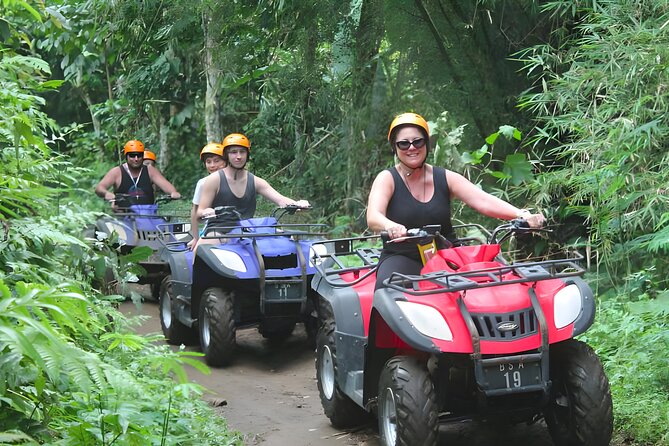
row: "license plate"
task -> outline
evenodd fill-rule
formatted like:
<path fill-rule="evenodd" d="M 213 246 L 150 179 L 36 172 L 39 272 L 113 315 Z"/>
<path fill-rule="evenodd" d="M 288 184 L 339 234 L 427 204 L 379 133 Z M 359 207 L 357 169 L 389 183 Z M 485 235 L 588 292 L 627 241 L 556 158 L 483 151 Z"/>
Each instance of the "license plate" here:
<path fill-rule="evenodd" d="M 518 361 L 498 364 L 484 367 L 484 373 L 488 386 L 488 390 L 507 389 L 513 390 L 532 385 L 540 384 L 542 381 L 540 363 L 535 361 L 527 362 Z"/>
<path fill-rule="evenodd" d="M 297 300 L 301 299 L 302 293 L 302 284 L 285 284 L 273 284 L 266 288 L 266 300 L 278 301 L 289 300 Z"/>

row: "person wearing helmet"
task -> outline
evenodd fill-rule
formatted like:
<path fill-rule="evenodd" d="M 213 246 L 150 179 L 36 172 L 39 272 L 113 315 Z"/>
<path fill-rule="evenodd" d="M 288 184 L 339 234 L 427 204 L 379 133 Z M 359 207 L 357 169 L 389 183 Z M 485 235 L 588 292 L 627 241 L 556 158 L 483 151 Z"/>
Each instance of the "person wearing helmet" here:
<path fill-rule="evenodd" d="M 209 174 L 211 174 L 225 167 L 226 163 L 223 157 L 224 148 L 222 144 L 216 143 L 209 143 L 203 147 L 200 153 L 200 158 Z M 187 244 L 191 249 L 197 242 L 199 238 L 199 220 L 197 216 L 202 186 L 207 177 L 203 177 L 197 182 L 192 202 L 191 217 L 191 231 L 193 235 L 193 239 Z"/>
<path fill-rule="evenodd" d="M 242 219 L 252 218 L 256 209 L 256 198 L 258 194 L 273 202 L 278 206 L 295 205 L 302 207 L 310 207 L 309 201 L 303 200 L 296 201 L 281 194 L 272 187 L 266 180 L 254 175 L 246 170 L 246 165 L 248 161 L 251 147 L 250 141 L 245 135 L 238 133 L 233 133 L 226 136 L 222 142 L 223 150 L 223 157 L 226 162 L 227 166 L 206 178 L 203 185 L 199 208 L 197 212 L 198 218 L 209 217 L 215 214 L 213 208 L 219 206 L 234 206 L 241 215 Z"/>
<path fill-rule="evenodd" d="M 441 167 L 433 166 L 426 162 L 430 144 L 429 126 L 423 117 L 414 113 L 405 113 L 397 116 L 391 123 L 388 134 L 388 140 L 398 161 L 396 165 L 379 173 L 373 182 L 369 195 L 366 215 L 368 227 L 375 232 L 386 231 L 390 239 L 407 236 L 407 228 L 418 228 L 433 224 L 441 224 L 440 233 L 448 238 L 454 236 L 451 221 L 451 202 L 453 198 L 460 200 L 483 215 L 508 220 L 519 218 L 526 219 L 531 227 L 541 227 L 546 220 L 541 213 L 530 213 L 484 191 L 459 174 Z M 376 288 L 380 288 L 393 271 L 407 274 L 419 274 L 423 264 L 421 254 L 415 245 L 401 244 L 385 244 L 378 264 Z"/>
<path fill-rule="evenodd" d="M 151 165 L 155 167 L 157 161 L 155 153 L 151 151 L 145 149 L 144 153 L 143 164 L 146 165 Z"/>
<path fill-rule="evenodd" d="M 143 165 L 144 149 L 144 144 L 137 140 L 129 140 L 124 147 L 126 162 L 109 170 L 95 188 L 95 193 L 102 198 L 113 203 L 112 207 L 116 210 L 115 194 L 126 194 L 130 196 L 133 204 L 153 204 L 155 200 L 153 188 L 154 184 L 164 192 L 174 198 L 180 198 L 180 194 L 172 184 L 153 166 L 147 166 Z M 109 191 L 113 186 L 114 192 Z"/>

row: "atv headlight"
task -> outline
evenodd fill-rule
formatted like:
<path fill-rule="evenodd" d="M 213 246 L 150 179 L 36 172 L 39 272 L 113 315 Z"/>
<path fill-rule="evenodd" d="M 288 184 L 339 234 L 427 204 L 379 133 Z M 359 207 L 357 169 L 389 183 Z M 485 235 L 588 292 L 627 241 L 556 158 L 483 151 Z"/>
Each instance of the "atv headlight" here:
<path fill-rule="evenodd" d="M 447 323 L 439 311 L 432 307 L 426 305 L 403 301 L 396 301 L 397 305 L 413 326 L 421 333 L 429 337 L 449 341 L 453 341 L 453 335 Z"/>
<path fill-rule="evenodd" d="M 129 237 L 125 227 L 119 224 L 115 224 L 111 222 L 106 222 L 105 224 L 110 234 L 114 232 L 118 234 L 119 243 L 121 246 L 125 245 Z"/>
<path fill-rule="evenodd" d="M 574 284 L 570 284 L 558 291 L 554 298 L 554 320 L 555 326 L 559 329 L 564 327 L 574 322 L 581 312 L 582 306 L 582 298 L 580 290 L 578 286 Z"/>
<path fill-rule="evenodd" d="M 230 251 L 218 249 L 215 248 L 210 250 L 222 264 L 227 268 L 235 271 L 242 272 L 247 272 L 246 266 L 242 258 L 236 253 Z"/>
<path fill-rule="evenodd" d="M 322 256 L 327 255 L 328 251 L 327 246 L 321 243 L 313 244 L 310 248 L 309 256 L 309 260 L 310 266 L 315 266 L 323 261 Z"/>

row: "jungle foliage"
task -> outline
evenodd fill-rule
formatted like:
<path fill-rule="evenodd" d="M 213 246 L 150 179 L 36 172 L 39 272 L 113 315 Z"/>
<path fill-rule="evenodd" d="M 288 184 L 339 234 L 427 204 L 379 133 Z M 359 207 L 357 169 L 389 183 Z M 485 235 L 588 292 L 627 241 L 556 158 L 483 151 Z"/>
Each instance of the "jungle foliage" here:
<path fill-rule="evenodd" d="M 612 0 L 591 2 L 552 1 L 543 5 L 543 10 L 563 23 L 547 43 L 524 50 L 516 54 L 535 83 L 520 99 L 520 107 L 530 112 L 536 123 L 528 142 L 535 148 L 542 148 L 542 173 L 530 185 L 536 198 L 564 221 L 580 222 L 585 230 L 572 232 L 566 227 L 564 232 L 573 234 L 572 242 L 593 256 L 597 274 L 592 281 L 599 285 L 601 303 L 598 326 L 587 335 L 599 349 L 611 380 L 617 424 L 640 441 L 652 444 L 668 444 L 669 395 L 669 294 L 667 276 L 669 269 L 669 213 L 668 172 L 669 117 L 667 113 L 669 68 L 669 1 Z"/>
<path fill-rule="evenodd" d="M 599 323 L 586 335 L 605 362 L 612 386 L 619 435 L 638 444 L 669 444 L 669 376 L 668 283 L 669 216 L 667 178 L 669 6 L 668 0 L 475 0 L 352 0 L 348 2 L 211 0 L 55 0 L 51 2 L 3 0 L 4 13 L 0 20 L 0 219 L 1 305 L 8 309 L 0 318 L 0 369 L 9 384 L 0 391 L 0 429 L 41 439 L 50 434 L 77 445 L 79 428 L 102 439 L 121 433 L 129 445 L 138 428 L 127 415 L 142 413 L 145 438 L 178 443 L 183 427 L 142 404 L 158 399 L 208 442 L 216 421 L 203 419 L 206 409 L 179 396 L 198 389 L 157 379 L 156 364 L 174 375 L 188 358 L 163 351 L 122 331 L 111 299 L 98 296 L 88 284 L 105 252 L 90 251 L 76 234 L 103 206 L 90 191 L 107 169 L 120 161 L 119 152 L 125 140 L 139 138 L 158 154 L 159 167 L 185 196 L 204 172 L 197 157 L 202 145 L 241 130 L 252 139 L 251 168 L 288 196 L 309 199 L 339 233 L 363 231 L 367 190 L 376 173 L 394 162 L 386 140 L 387 124 L 397 112 L 416 111 L 430 120 L 435 146 L 431 161 L 461 172 L 483 187 L 524 207 L 538 207 L 552 219 L 555 238 L 583 251 L 595 267 L 591 281 L 598 286 L 600 297 Z M 131 396 L 114 387 L 108 366 L 139 380 Z M 86 371 L 48 349 L 64 354 L 86 351 Z M 460 207 L 456 218 L 469 222 L 479 217 Z M 70 372 L 81 378 L 83 390 L 64 377 Z M 143 360 L 130 366 L 129 355 Z"/>
<path fill-rule="evenodd" d="M 3 44 L 0 48 L 0 218 L 2 229 L 0 245 L 0 444 L 66 444 L 70 445 L 111 444 L 241 444 L 240 436 L 228 431 L 224 421 L 201 399 L 204 389 L 187 381 L 184 366 L 190 365 L 206 373 L 206 367 L 190 353 L 157 346 L 155 337 L 141 337 L 132 333 L 131 323 L 115 309 L 119 296 L 102 296 L 89 286 L 93 275 L 91 267 L 100 256 L 107 257 L 108 252 L 94 250 L 81 239 L 81 232 L 96 216 L 71 200 L 76 177 L 82 175 L 82 170 L 51 149 L 52 142 L 66 136 L 43 111 L 44 99 L 38 95 L 61 84 L 52 80 L 49 65 L 37 55 L 27 55 Z M 32 14 L 36 20 L 40 14 L 21 2 L 3 2 L 18 13 Z M 11 43 L 27 37 L 11 22 L 5 42 Z"/>

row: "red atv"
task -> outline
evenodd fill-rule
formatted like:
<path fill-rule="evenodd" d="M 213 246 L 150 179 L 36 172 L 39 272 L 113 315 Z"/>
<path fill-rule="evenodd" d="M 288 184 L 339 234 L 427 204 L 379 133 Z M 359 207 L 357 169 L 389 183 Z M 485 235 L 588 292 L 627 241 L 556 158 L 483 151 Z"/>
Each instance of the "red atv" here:
<path fill-rule="evenodd" d="M 374 292 L 378 249 L 359 247 L 362 238 L 330 240 L 329 255 L 323 256 L 312 284 L 319 295 L 322 324 L 317 339 L 317 381 L 324 412 L 335 428 L 359 425 L 369 412 L 377 416 L 382 445 L 437 445 L 439 423 L 475 419 L 509 422 L 534 422 L 543 417 L 557 446 L 608 446 L 612 433 L 612 403 L 609 385 L 599 358 L 587 344 L 573 338 L 591 327 L 595 313 L 594 293 L 582 278 L 581 256 L 573 255 L 558 259 L 507 264 L 499 250 L 514 235 L 536 231 L 519 219 L 496 228 L 491 235 L 478 225 L 459 226 L 458 230 L 478 228 L 488 241 L 475 237 L 458 239 L 453 247 L 435 252 L 417 277 L 395 273 L 385 282 L 386 287 Z M 430 227 L 412 231 L 412 236 L 391 241 L 424 245 L 441 236 Z"/>

